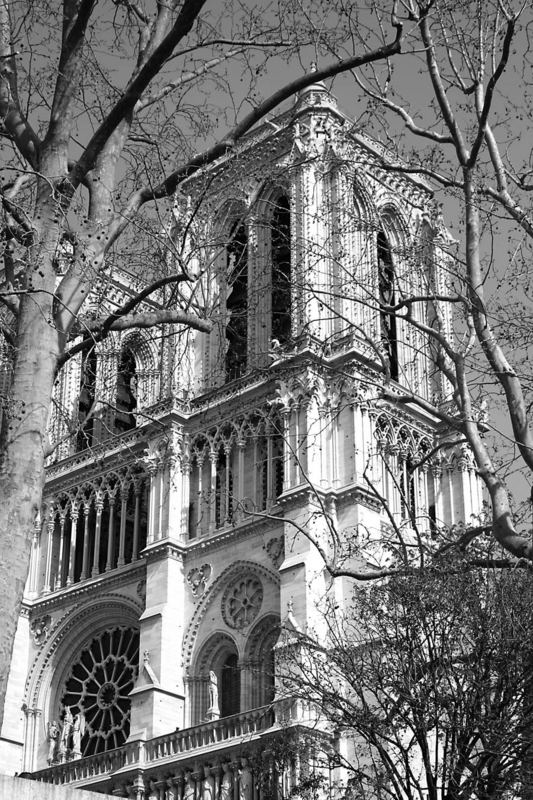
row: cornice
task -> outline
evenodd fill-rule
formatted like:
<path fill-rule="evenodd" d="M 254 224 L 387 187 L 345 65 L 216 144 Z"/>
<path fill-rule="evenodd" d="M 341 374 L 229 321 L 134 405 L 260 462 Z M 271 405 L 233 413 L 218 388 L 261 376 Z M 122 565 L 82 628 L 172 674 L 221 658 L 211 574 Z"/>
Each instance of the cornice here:
<path fill-rule="evenodd" d="M 228 542 L 238 542 L 244 539 L 248 539 L 252 536 L 264 533 L 263 528 L 277 525 L 276 521 L 271 518 L 275 516 L 276 506 L 268 511 L 269 517 L 265 518 L 244 520 L 236 523 L 232 527 L 217 532 L 209 536 L 191 540 L 187 543 L 186 558 L 195 558 L 199 556 L 203 557 L 207 554 L 227 547 Z M 279 521 L 279 525 L 283 524 L 283 517 L 280 516 L 275 518 Z"/>
<path fill-rule="evenodd" d="M 142 556 L 148 563 L 155 561 L 169 558 L 174 560 L 183 561 L 187 550 L 186 545 L 167 539 L 157 541 L 146 546 L 142 552 Z"/>
<path fill-rule="evenodd" d="M 354 500 L 356 504 L 361 504 L 372 510 L 380 510 L 382 506 L 372 493 L 364 487 L 358 484 L 351 484 L 347 486 L 322 488 L 314 487 L 309 484 L 303 484 L 286 492 L 278 498 L 280 506 L 288 508 L 295 505 L 304 503 L 311 504 L 316 502 L 316 498 L 320 498 L 321 502 L 327 503 L 333 500 L 337 503 L 342 503 L 350 499 Z M 284 520 L 285 516 L 279 519 Z"/>

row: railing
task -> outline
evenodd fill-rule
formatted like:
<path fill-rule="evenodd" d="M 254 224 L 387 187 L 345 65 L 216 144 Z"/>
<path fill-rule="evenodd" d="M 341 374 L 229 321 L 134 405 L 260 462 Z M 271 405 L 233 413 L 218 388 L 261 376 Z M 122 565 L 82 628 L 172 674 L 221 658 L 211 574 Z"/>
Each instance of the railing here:
<path fill-rule="evenodd" d="M 106 777 L 112 773 L 130 766 L 135 766 L 143 762 L 144 742 L 135 741 L 113 750 L 63 763 L 33 773 L 33 778 L 40 781 L 57 784 L 67 784 L 80 781 L 85 781 L 102 777 Z"/>
<path fill-rule="evenodd" d="M 234 744 L 248 737 L 253 738 L 273 725 L 274 721 L 274 713 L 270 705 L 160 736 L 146 742 L 135 741 L 113 750 L 56 765 L 33 773 L 32 777 L 37 780 L 49 783 L 64 784 L 79 782 L 86 784 L 98 783 L 117 771 L 127 772 L 129 768 L 155 768 L 160 761 L 170 761 L 175 757 L 178 762 L 188 755 L 195 755 L 195 751 L 217 745 Z"/>
<path fill-rule="evenodd" d="M 270 706 L 265 706 L 251 711 L 245 712 L 199 725 L 150 740 L 146 744 L 146 761 L 150 762 L 186 753 L 198 749 L 240 738 L 244 738 L 253 734 L 263 731 L 272 726 L 274 719 L 274 715 Z"/>

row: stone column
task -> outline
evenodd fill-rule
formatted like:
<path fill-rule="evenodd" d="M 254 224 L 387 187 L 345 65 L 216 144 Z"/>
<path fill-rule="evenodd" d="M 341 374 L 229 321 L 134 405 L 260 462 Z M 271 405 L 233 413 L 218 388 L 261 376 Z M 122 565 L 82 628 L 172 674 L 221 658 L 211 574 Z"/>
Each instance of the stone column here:
<path fill-rule="evenodd" d="M 60 511 L 60 536 L 58 560 L 54 587 L 57 591 L 63 584 L 63 565 L 65 545 L 65 524 L 66 516 L 65 511 Z"/>
<path fill-rule="evenodd" d="M 27 584 L 27 589 L 26 593 L 29 598 L 34 599 L 38 594 L 38 577 L 39 565 L 41 554 L 41 532 L 42 522 L 40 514 L 37 514 L 33 528 L 30 562 L 30 566 Z M 64 520 L 64 514 L 62 517 L 63 524 L 61 530 L 63 530 Z"/>
<path fill-rule="evenodd" d="M 119 547 L 117 565 L 119 567 L 125 565 L 125 540 L 126 526 L 127 504 L 129 489 L 129 483 L 126 482 L 120 485 L 120 498 L 121 502 L 119 536 Z"/>
<path fill-rule="evenodd" d="M 83 506 L 84 522 L 83 549 L 82 566 L 80 580 L 85 580 L 88 575 L 89 563 L 88 565 L 89 555 L 89 514 L 90 506 L 86 501 Z"/>
<path fill-rule="evenodd" d="M 114 513 L 115 507 L 115 494 L 109 493 L 109 521 L 108 528 L 107 551 L 107 556 L 105 570 L 106 572 L 112 569 L 114 565 L 113 566 L 115 527 Z"/>
<path fill-rule="evenodd" d="M 79 508 L 74 504 L 71 508 L 70 521 L 71 519 L 71 535 L 70 539 L 69 562 L 68 573 L 66 585 L 70 587 L 74 581 L 75 558 L 76 554 L 76 544 L 77 524 L 79 512 Z"/>
<path fill-rule="evenodd" d="M 103 498 L 98 491 L 96 498 L 96 511 L 95 534 L 95 538 L 92 569 L 90 573 L 93 578 L 99 574 L 99 560 L 101 536 L 101 519 L 103 508 Z"/>
<path fill-rule="evenodd" d="M 45 577 L 43 589 L 43 594 L 50 592 L 52 587 L 52 562 L 53 540 L 53 536 L 55 524 L 55 513 L 51 510 L 48 515 L 48 518 L 46 523 L 47 537 L 46 559 L 45 566 Z"/>

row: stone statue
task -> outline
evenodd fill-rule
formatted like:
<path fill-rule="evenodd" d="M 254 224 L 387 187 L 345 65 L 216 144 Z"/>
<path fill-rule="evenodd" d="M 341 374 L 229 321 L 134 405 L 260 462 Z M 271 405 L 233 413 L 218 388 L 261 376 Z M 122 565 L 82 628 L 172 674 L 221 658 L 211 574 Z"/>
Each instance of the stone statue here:
<path fill-rule="evenodd" d="M 212 669 L 209 674 L 209 707 L 218 710 L 218 679 L 216 674 Z"/>
<path fill-rule="evenodd" d="M 218 679 L 216 674 L 212 669 L 209 673 L 209 706 L 207 712 L 207 719 L 210 720 L 218 719 L 220 716 L 218 693 Z"/>
<path fill-rule="evenodd" d="M 71 737 L 72 741 L 72 757 L 81 757 L 81 738 L 85 731 L 85 718 L 82 710 L 73 718 Z"/>
<path fill-rule="evenodd" d="M 233 774 L 229 762 L 222 762 L 222 768 L 223 772 L 220 789 L 220 800 L 232 800 L 233 796 Z"/>
<path fill-rule="evenodd" d="M 195 800 L 195 782 L 190 771 L 188 769 L 184 774 L 185 782 L 183 790 L 183 800 Z"/>
<path fill-rule="evenodd" d="M 62 727 L 59 748 L 61 755 L 64 755 L 69 748 L 72 729 L 73 719 L 70 706 L 67 706 L 65 710 Z"/>
<path fill-rule="evenodd" d="M 204 766 L 203 770 L 204 776 L 202 782 L 202 795 L 201 800 L 215 800 L 215 780 L 211 773 L 211 770 L 209 766 Z"/>
<path fill-rule="evenodd" d="M 55 719 L 50 723 L 48 723 L 47 737 L 49 745 L 47 762 L 50 766 L 55 760 L 55 755 L 60 733 L 60 727 Z"/>
<path fill-rule="evenodd" d="M 178 791 L 176 786 L 172 777 L 168 777 L 166 780 L 166 787 L 167 787 L 165 796 L 165 800 L 178 800 Z"/>
<path fill-rule="evenodd" d="M 252 800 L 253 789 L 252 782 L 252 773 L 246 758 L 242 758 L 241 763 L 242 767 L 239 771 L 239 800 Z"/>

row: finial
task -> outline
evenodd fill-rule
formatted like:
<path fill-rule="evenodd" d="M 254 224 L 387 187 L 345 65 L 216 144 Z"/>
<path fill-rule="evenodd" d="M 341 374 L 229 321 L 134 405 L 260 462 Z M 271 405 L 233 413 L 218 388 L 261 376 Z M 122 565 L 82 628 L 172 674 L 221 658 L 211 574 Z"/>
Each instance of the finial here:
<path fill-rule="evenodd" d="M 313 72 L 317 72 L 318 68 L 317 63 L 316 61 L 312 61 L 310 65 L 310 71 Z"/>

